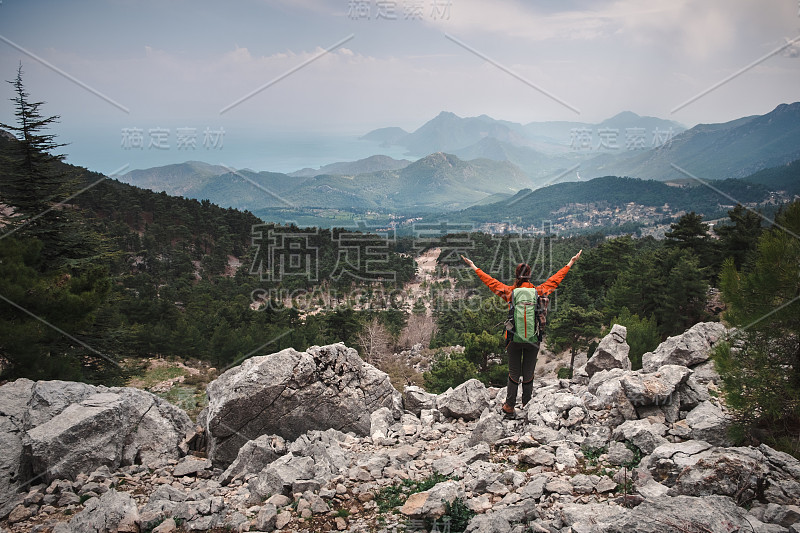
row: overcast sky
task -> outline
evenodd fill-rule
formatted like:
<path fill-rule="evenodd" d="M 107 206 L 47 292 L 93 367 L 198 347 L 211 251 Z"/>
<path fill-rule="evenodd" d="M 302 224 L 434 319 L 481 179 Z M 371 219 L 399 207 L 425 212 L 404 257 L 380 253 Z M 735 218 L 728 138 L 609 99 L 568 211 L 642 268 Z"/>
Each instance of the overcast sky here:
<path fill-rule="evenodd" d="M 623 110 L 675 120 L 687 126 L 767 113 L 779 104 L 800 101 L 800 40 L 677 110 L 682 105 L 800 35 L 799 0 L 590 0 L 517 1 L 513 0 L 247 0 L 243 1 L 135 0 L 80 1 L 2 0 L 0 7 L 0 78 L 10 80 L 22 60 L 25 84 L 33 99 L 46 101 L 45 113 L 62 115 L 58 133 L 71 162 L 107 173 L 127 163 L 132 168 L 196 159 L 235 166 L 260 165 L 260 159 L 248 156 L 276 139 L 364 133 L 377 127 L 398 126 L 412 131 L 444 109 L 462 116 L 485 115 L 521 123 L 549 120 L 598 122 Z M 144 131 L 144 149 L 126 149 L 125 127 Z M 149 147 L 149 129 L 170 130 L 164 148 Z M 4 88 L 0 121 L 13 120 L 9 87 Z M 177 150 L 178 128 L 184 128 L 184 142 L 195 133 L 197 149 Z M 224 132 L 224 146 L 219 150 L 203 132 Z M 310 164 L 322 163 L 324 159 L 309 157 Z"/>

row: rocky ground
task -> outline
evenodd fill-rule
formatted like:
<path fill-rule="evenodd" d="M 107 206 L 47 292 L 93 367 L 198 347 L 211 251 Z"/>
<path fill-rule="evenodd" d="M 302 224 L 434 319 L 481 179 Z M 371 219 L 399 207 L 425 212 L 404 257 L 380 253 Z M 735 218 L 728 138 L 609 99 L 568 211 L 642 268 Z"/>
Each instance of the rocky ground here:
<path fill-rule="evenodd" d="M 340 344 L 255 358 L 221 376 L 208 387 L 209 403 L 195 426 L 182 411 L 144 391 L 22 380 L 0 387 L 0 443 L 7 452 L 0 461 L 0 530 L 16 532 L 320 531 L 621 532 L 800 532 L 800 461 L 768 447 L 730 447 L 725 433 L 729 418 L 717 394 L 709 350 L 726 332 L 720 324 L 707 323 L 668 340 L 644 358 L 645 370 L 630 371 L 624 328 L 616 326 L 573 380 L 536 379 L 533 400 L 509 420 L 498 414 L 506 389 L 487 389 L 475 379 L 438 396 L 410 386 L 401 394 L 390 387 L 386 375 L 360 361 L 355 351 Z"/>

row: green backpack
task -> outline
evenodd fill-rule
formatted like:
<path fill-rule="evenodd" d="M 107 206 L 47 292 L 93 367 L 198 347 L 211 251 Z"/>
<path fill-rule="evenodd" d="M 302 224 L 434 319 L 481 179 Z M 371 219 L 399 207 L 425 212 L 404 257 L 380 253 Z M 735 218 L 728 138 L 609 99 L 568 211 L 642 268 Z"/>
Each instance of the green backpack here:
<path fill-rule="evenodd" d="M 532 287 L 520 287 L 513 290 L 506 327 L 506 342 L 536 343 L 540 342 L 543 336 L 548 299 L 537 295 L 536 289 Z"/>

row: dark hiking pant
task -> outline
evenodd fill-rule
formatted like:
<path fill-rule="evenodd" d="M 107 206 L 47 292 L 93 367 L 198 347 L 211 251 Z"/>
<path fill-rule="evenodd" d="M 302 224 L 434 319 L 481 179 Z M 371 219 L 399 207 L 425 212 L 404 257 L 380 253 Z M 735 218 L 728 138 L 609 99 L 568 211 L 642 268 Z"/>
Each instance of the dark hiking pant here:
<path fill-rule="evenodd" d="M 519 383 L 522 382 L 522 405 L 524 406 L 531 399 L 533 387 L 533 379 L 539 348 L 539 344 L 510 342 L 507 346 L 507 351 L 509 358 L 509 372 L 507 390 L 506 404 L 514 408 L 516 402 Z"/>

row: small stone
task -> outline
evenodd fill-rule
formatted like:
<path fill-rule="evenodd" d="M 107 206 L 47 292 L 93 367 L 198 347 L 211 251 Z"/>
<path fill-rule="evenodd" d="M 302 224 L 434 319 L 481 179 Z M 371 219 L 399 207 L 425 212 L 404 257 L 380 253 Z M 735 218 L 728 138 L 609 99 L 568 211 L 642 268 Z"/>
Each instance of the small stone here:
<path fill-rule="evenodd" d="M 277 515 L 275 525 L 276 529 L 282 529 L 291 522 L 292 518 L 290 512 L 282 512 Z"/>
<path fill-rule="evenodd" d="M 69 505 L 76 505 L 80 503 L 80 497 L 73 492 L 63 492 L 60 497 L 57 504 L 58 507 L 65 507 Z"/>
<path fill-rule="evenodd" d="M 166 519 L 160 524 L 152 530 L 152 533 L 173 533 L 177 531 L 177 525 L 174 519 L 170 517 Z"/>
<path fill-rule="evenodd" d="M 36 507 L 26 507 L 23 505 L 17 505 L 11 512 L 8 517 L 8 522 L 11 524 L 19 522 L 26 520 L 35 514 L 36 510 Z"/>
<path fill-rule="evenodd" d="M 545 489 L 547 492 L 556 493 L 563 495 L 568 495 L 572 493 L 573 487 L 571 483 L 567 480 L 563 478 L 557 478 L 545 484 Z"/>
<path fill-rule="evenodd" d="M 612 480 L 606 476 L 603 476 L 599 482 L 597 483 L 595 487 L 598 493 L 603 493 L 613 491 L 617 488 L 617 483 Z"/>
<path fill-rule="evenodd" d="M 288 497 L 282 494 L 275 494 L 265 501 L 270 504 L 276 507 L 283 507 L 289 504 L 292 501 Z"/>
<path fill-rule="evenodd" d="M 275 505 L 268 503 L 266 503 L 261 509 L 256 517 L 255 526 L 259 531 L 274 531 L 277 518 L 277 511 Z"/>
<path fill-rule="evenodd" d="M 527 448 L 518 454 L 520 461 L 527 464 L 551 466 L 555 463 L 555 456 L 554 454 L 540 448 Z"/>
<path fill-rule="evenodd" d="M 343 531 L 347 528 L 347 524 L 343 517 L 336 517 L 335 520 L 336 527 L 338 531 Z"/>
<path fill-rule="evenodd" d="M 308 519 L 306 518 L 311 518 L 313 514 L 310 508 L 305 508 L 300 514 L 301 518 Z"/>

